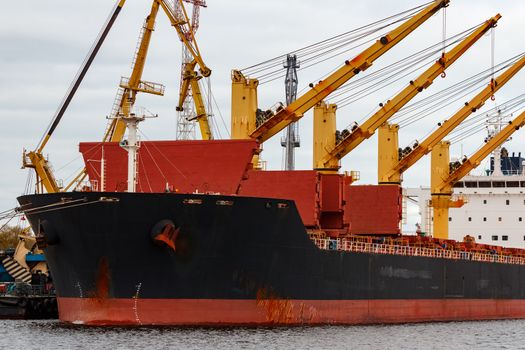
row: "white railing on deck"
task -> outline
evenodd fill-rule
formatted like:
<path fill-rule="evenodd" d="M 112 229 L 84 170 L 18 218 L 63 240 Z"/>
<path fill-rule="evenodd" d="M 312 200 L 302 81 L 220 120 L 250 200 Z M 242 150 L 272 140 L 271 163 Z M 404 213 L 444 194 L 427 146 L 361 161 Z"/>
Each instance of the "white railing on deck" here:
<path fill-rule="evenodd" d="M 399 255 L 439 258 L 457 260 L 466 260 L 486 262 L 512 264 L 525 265 L 525 257 L 511 256 L 464 251 L 441 249 L 443 248 L 431 248 L 407 246 L 384 244 L 360 242 L 342 239 L 311 238 L 320 249 L 327 250 L 332 250 L 347 251 L 363 253 Z"/>

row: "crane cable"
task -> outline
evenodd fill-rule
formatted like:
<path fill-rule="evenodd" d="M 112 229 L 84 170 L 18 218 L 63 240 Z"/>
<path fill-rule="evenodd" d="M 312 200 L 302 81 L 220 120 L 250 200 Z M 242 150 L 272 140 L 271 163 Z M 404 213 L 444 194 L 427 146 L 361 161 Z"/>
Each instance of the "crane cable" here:
<path fill-rule="evenodd" d="M 424 118 L 453 103 L 467 95 L 478 90 L 480 86 L 483 86 L 488 78 L 492 77 L 492 67 L 466 79 L 418 101 L 408 105 L 401 109 L 392 120 L 399 124 L 402 129 Z M 494 66 L 494 73 L 502 71 L 511 66 L 525 55 L 525 52 Z"/>
<path fill-rule="evenodd" d="M 502 111 L 513 110 L 513 112 L 516 108 L 520 108 L 525 102 L 525 94 L 521 95 L 503 103 L 503 107 L 497 106 L 484 113 L 479 113 L 475 115 L 475 116 L 464 122 L 453 131 L 452 135 L 471 126 L 476 123 L 480 120 L 487 118 L 491 118 L 502 113 Z"/>
<path fill-rule="evenodd" d="M 402 59 L 375 72 L 369 75 L 353 81 L 344 85 L 336 92 L 332 94 L 332 98 L 343 97 L 335 101 L 339 109 L 347 106 L 389 86 L 394 82 L 396 82 L 424 68 L 430 63 L 435 61 L 435 55 L 442 50 L 442 41 L 435 44 Z M 476 25 L 450 38 L 445 45 L 445 48 L 453 45 L 461 41 L 475 30 Z M 362 89 L 350 95 L 345 95 L 350 91 L 354 90 L 358 87 Z M 393 95 L 399 94 L 400 90 Z"/>
<path fill-rule="evenodd" d="M 388 20 L 393 19 L 397 17 L 401 14 L 404 14 L 411 11 L 410 9 L 399 14 L 393 15 L 371 23 L 334 36 L 309 45 L 264 61 L 248 67 L 241 69 L 241 72 L 248 74 L 253 74 L 264 70 L 270 67 L 272 68 L 276 66 L 280 65 L 282 59 L 288 55 L 300 55 L 309 50 L 313 50 L 318 51 L 318 48 L 326 44 L 340 39 L 350 35 L 360 33 L 367 29 L 379 24 L 386 22 Z"/>
<path fill-rule="evenodd" d="M 486 129 L 486 122 L 501 115 L 502 111 L 509 115 L 512 115 L 521 109 L 525 106 L 525 94 L 521 95 L 502 104 L 505 107 L 497 106 L 484 113 L 480 113 L 468 121 L 464 123 L 450 134 L 450 140 L 451 144 L 455 144 L 464 140 Z"/>
<path fill-rule="evenodd" d="M 282 72 L 282 62 L 287 55 L 296 55 L 299 57 L 303 57 L 302 62 L 306 63 L 319 58 L 360 40 L 394 24 L 412 17 L 422 8 L 431 3 L 427 3 L 366 25 L 301 48 L 291 52 L 281 55 L 275 57 L 257 64 L 241 69 L 241 72 L 246 75 L 254 76 L 259 79 L 263 83 L 273 80 L 278 79 L 284 75 Z M 303 69 L 310 67 L 312 65 L 303 65 Z M 274 69 L 279 66 L 279 71 Z M 266 72 L 256 77 L 257 74 Z M 273 71 L 265 72 L 273 69 Z M 266 80 L 264 78 L 272 78 Z"/>
<path fill-rule="evenodd" d="M 401 108 L 391 120 L 399 124 L 400 128 L 406 127 L 454 103 L 468 95 L 477 91 L 486 84 L 486 80 L 493 74 L 490 68 L 466 79 L 418 101 Z M 494 72 L 502 71 L 510 66 L 520 59 L 525 53 L 514 57 L 494 67 Z M 368 118 L 376 111 L 375 106 L 372 111 L 359 121 L 359 123 Z M 383 88 L 382 86 L 378 86 L 374 91 L 366 93 L 369 95 L 374 92 Z M 361 99 L 357 97 L 355 100 Z M 375 84 L 377 85 L 381 83 L 381 82 Z"/>

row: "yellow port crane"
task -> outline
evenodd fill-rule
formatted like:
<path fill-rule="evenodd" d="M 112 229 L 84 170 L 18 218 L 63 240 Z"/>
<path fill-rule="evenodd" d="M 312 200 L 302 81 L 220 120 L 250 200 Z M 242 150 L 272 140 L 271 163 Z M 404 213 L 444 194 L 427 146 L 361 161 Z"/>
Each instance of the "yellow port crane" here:
<path fill-rule="evenodd" d="M 431 155 L 431 204 L 434 213 L 433 218 L 433 233 L 435 238 L 448 239 L 449 208 L 460 207 L 464 204 L 461 199 L 455 200 L 452 199 L 453 189 L 454 184 L 468 174 L 480 164 L 492 151 L 498 147 L 525 124 L 525 110 L 504 128 L 496 134 L 489 140 L 475 153 L 469 158 L 458 164 L 450 163 L 450 159 L 449 152 L 450 142 L 444 141 L 439 142 L 432 150 Z"/>
<path fill-rule="evenodd" d="M 193 62 L 185 67 L 184 80 L 181 89 L 179 103 L 176 109 L 180 110 L 188 92 L 188 87 L 191 85 L 197 112 L 197 117 L 201 130 L 202 137 L 206 140 L 213 138 L 198 83 L 201 76 L 195 72 L 195 66 L 199 66 L 202 76 L 207 77 L 211 75 L 211 71 L 204 62 L 194 36 L 190 21 L 182 0 L 154 0 L 150 13 L 145 22 L 142 30 L 134 60 L 132 73 L 129 79 L 122 78 L 112 114 L 113 118 L 104 136 L 104 141 L 120 142 L 124 135 L 126 128 L 124 120 L 129 115 L 135 102 L 137 93 L 142 92 L 158 95 L 164 95 L 164 85 L 140 80 L 145 64 L 152 33 L 154 31 L 155 21 L 159 7 L 163 9 L 171 24 L 175 29 L 179 37 L 193 58 Z"/>
<path fill-rule="evenodd" d="M 122 77 L 119 86 L 113 109 L 110 116 L 110 122 L 104 136 L 104 141 L 120 142 L 124 135 L 126 128 L 125 118 L 129 117 L 136 100 L 137 92 L 142 92 L 160 96 L 164 95 L 164 86 L 160 84 L 141 80 L 147 56 L 152 34 L 154 30 L 156 17 L 160 6 L 159 1 L 153 1 L 150 13 L 145 20 L 139 39 L 139 43 L 133 60 L 131 76 L 128 78 Z"/>
<path fill-rule="evenodd" d="M 261 143 L 267 140 L 284 129 L 290 124 L 299 120 L 303 114 L 321 102 L 329 95 L 359 73 L 367 69 L 380 57 L 392 48 L 441 9 L 449 5 L 450 0 L 435 0 L 411 18 L 381 38 L 354 58 L 346 61 L 344 65 L 331 74 L 325 79 L 314 85 L 311 85 L 311 89 L 286 107 L 279 105 L 269 114 L 265 116 L 264 120 L 258 123 L 256 115 L 257 107 L 257 92 L 258 80 L 245 77 L 240 71 L 232 71 L 232 139 L 256 139 Z"/>
<path fill-rule="evenodd" d="M 430 86 L 436 78 L 442 74 L 488 31 L 496 25 L 501 16 L 498 14 L 485 22 L 447 53 L 443 53 L 441 57 L 416 79 L 412 81 L 398 94 L 384 104 L 380 104 L 380 109 L 369 118 L 360 126 L 355 125 L 351 130 L 343 133 L 338 141 L 336 136 L 335 121 L 331 123 L 323 122 L 328 118 L 318 109 L 314 116 L 314 138 L 316 142 L 314 149 L 314 168 L 326 172 L 337 172 L 339 168 L 339 161 L 365 140 L 372 136 L 376 130 L 418 94 Z"/>
<path fill-rule="evenodd" d="M 496 78 L 492 80 L 486 87 L 469 101 L 458 111 L 451 117 L 442 123 L 440 127 L 424 140 L 413 147 L 410 152 L 400 156 L 398 142 L 398 125 L 386 123 L 379 128 L 378 148 L 379 152 L 378 161 L 378 178 L 379 184 L 401 184 L 402 173 L 431 151 L 438 143 L 473 113 L 480 109 L 484 104 L 491 97 L 520 71 L 525 65 L 525 54 Z"/>

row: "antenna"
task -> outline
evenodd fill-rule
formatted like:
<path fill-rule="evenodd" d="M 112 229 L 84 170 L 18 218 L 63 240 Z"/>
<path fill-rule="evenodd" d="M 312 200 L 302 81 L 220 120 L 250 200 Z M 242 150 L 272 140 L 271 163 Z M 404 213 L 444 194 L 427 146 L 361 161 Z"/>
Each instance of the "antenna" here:
<path fill-rule="evenodd" d="M 295 170 L 295 148 L 300 147 L 300 143 L 298 126 L 298 122 L 294 122 L 288 126 L 281 141 L 281 146 L 285 148 L 285 170 Z M 287 70 L 285 81 L 286 97 L 287 106 L 296 100 L 298 83 L 297 70 L 300 66 L 296 55 L 287 55 L 287 60 L 284 65 Z"/>

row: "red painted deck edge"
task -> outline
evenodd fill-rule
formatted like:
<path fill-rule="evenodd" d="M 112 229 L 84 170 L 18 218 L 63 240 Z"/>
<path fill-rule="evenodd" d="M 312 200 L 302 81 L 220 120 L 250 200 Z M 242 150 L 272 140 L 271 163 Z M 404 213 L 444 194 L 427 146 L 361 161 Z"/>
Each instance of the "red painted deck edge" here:
<path fill-rule="evenodd" d="M 401 323 L 443 321 L 456 321 L 525 318 L 525 300 L 462 299 L 404 300 L 228 300 L 202 299 L 132 299 L 58 298 L 60 320 L 65 322 L 92 325 L 267 325 L 371 324 L 386 323 Z"/>

